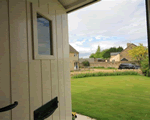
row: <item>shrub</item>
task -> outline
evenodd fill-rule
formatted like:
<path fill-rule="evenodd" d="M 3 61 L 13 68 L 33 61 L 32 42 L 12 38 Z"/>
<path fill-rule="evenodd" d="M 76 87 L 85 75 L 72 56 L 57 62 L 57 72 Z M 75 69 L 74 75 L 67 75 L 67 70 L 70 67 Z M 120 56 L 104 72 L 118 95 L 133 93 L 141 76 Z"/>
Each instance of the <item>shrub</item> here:
<path fill-rule="evenodd" d="M 86 60 L 81 63 L 85 66 L 90 66 L 90 65 L 89 61 Z"/>
<path fill-rule="evenodd" d="M 149 65 L 149 60 L 147 55 L 146 59 L 142 60 L 141 63 L 141 67 L 142 73 L 146 76 L 150 76 Z"/>
<path fill-rule="evenodd" d="M 91 67 L 93 68 L 97 68 L 97 69 L 101 68 L 105 68 L 106 67 L 99 66 L 97 67 Z"/>
<path fill-rule="evenodd" d="M 106 67 L 109 69 L 117 69 L 114 67 Z"/>
<path fill-rule="evenodd" d="M 81 78 L 88 77 L 101 76 L 113 76 L 126 75 L 141 75 L 139 73 L 132 71 L 126 71 L 124 72 L 120 72 L 106 73 L 101 72 L 95 73 L 87 73 L 83 74 L 83 73 L 76 75 L 72 76 L 72 78 Z"/>
<path fill-rule="evenodd" d="M 76 117 L 72 116 L 72 120 L 75 120 L 75 118 Z"/>

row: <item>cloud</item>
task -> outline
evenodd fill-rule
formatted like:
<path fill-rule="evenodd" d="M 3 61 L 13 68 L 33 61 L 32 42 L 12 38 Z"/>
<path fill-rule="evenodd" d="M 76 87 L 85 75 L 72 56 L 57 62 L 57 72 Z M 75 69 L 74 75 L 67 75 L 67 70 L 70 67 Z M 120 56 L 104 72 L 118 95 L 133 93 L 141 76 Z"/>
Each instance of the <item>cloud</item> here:
<path fill-rule="evenodd" d="M 85 56 L 81 57 L 83 58 L 89 58 L 89 55 Z"/>
<path fill-rule="evenodd" d="M 74 42 L 74 44 L 79 45 L 83 45 L 83 43 L 87 40 L 85 39 L 81 41 L 78 41 Z"/>
<path fill-rule="evenodd" d="M 101 49 L 104 49 L 115 46 L 121 46 L 125 48 L 127 43 L 127 42 L 131 42 L 137 44 L 140 42 L 146 45 L 147 43 L 147 35 L 146 20 L 145 1 L 141 0 L 105 0 L 84 8 L 72 13 L 68 14 L 69 28 L 69 40 L 70 44 L 73 44 L 75 48 L 76 49 L 83 54 L 83 53 L 87 53 L 89 54 L 93 52 L 97 49 L 97 45 L 101 45 Z M 84 42 L 83 39 L 87 39 Z M 88 55 L 83 55 L 86 56 Z"/>
<path fill-rule="evenodd" d="M 90 42 L 94 39 L 90 38 L 92 39 L 89 39 L 89 43 Z"/>

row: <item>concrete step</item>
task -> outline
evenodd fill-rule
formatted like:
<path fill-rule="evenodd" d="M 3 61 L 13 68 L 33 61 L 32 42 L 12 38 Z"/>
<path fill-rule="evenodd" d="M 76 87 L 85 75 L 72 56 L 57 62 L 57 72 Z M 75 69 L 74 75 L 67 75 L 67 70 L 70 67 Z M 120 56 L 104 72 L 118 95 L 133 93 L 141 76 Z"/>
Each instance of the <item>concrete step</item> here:
<path fill-rule="evenodd" d="M 97 120 L 92 118 L 91 118 L 87 116 L 79 114 L 77 114 L 77 118 L 74 120 Z"/>

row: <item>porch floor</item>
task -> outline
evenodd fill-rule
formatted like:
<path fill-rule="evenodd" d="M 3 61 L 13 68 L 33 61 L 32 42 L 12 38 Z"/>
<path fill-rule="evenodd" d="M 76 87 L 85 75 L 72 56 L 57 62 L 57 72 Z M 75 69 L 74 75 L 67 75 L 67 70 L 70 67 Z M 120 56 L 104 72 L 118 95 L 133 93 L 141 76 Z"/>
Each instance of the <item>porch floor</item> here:
<path fill-rule="evenodd" d="M 82 114 L 77 114 L 77 118 L 74 120 L 95 120 L 97 119 L 93 119 L 87 116 L 81 115 Z"/>

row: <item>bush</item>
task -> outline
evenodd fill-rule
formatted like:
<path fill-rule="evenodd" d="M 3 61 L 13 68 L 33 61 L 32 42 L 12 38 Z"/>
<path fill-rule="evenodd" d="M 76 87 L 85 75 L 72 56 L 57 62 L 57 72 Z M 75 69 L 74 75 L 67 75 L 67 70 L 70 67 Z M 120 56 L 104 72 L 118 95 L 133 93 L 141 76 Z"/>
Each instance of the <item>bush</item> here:
<path fill-rule="evenodd" d="M 81 78 L 88 77 L 101 76 L 113 76 L 126 75 L 141 75 L 139 73 L 132 71 L 126 71 L 124 72 L 120 72 L 106 73 L 101 72 L 95 73 L 89 73 L 81 74 L 83 73 L 76 75 L 72 76 L 72 78 Z"/>
<path fill-rule="evenodd" d="M 118 69 L 114 67 L 109 67 L 105 68 L 105 67 L 100 66 L 98 67 L 92 67 L 90 68 L 100 69 L 104 69 L 102 68 L 107 69 Z"/>
<path fill-rule="evenodd" d="M 91 67 L 96 69 L 97 68 L 97 69 L 101 68 L 105 68 L 106 67 L 99 66 L 98 67 Z"/>
<path fill-rule="evenodd" d="M 146 76 L 150 76 L 149 65 L 149 60 L 147 55 L 147 58 L 141 61 L 141 67 L 142 73 Z"/>
<path fill-rule="evenodd" d="M 90 66 L 90 65 L 89 61 L 86 60 L 81 63 L 85 66 Z"/>
<path fill-rule="evenodd" d="M 75 120 L 75 118 L 76 117 L 72 116 L 72 120 Z"/>
<path fill-rule="evenodd" d="M 109 69 L 117 69 L 114 67 L 106 67 Z"/>

